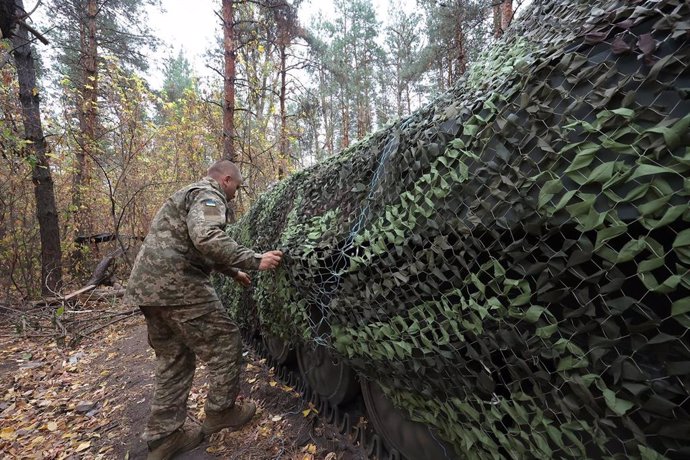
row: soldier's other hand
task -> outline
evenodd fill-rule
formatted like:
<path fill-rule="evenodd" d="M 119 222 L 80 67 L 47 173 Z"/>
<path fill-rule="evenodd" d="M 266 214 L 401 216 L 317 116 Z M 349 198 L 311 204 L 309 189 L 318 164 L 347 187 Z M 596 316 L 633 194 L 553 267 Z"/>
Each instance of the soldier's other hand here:
<path fill-rule="evenodd" d="M 238 271 L 233 278 L 234 280 L 240 284 L 245 287 L 249 287 L 251 284 L 251 280 L 250 276 L 246 273 L 242 271 Z"/>
<path fill-rule="evenodd" d="M 283 253 L 278 250 L 273 250 L 264 253 L 261 257 L 261 261 L 259 266 L 259 270 L 267 270 L 274 269 L 278 267 L 281 261 Z"/>

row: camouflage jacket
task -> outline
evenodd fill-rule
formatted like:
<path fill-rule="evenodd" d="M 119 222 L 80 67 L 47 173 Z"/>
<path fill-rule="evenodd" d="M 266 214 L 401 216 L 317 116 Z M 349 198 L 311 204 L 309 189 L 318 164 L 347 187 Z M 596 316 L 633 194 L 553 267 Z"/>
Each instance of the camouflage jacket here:
<path fill-rule="evenodd" d="M 128 282 L 125 300 L 133 305 L 145 306 L 178 305 L 188 305 L 219 300 L 210 280 L 210 275 L 213 270 L 233 276 L 238 269 L 257 269 L 260 262 L 260 255 L 236 243 L 224 231 L 228 218 L 228 209 L 225 195 L 220 186 L 214 179 L 207 177 L 178 191 L 168 198 L 155 216 L 150 229 L 137 256 Z"/>

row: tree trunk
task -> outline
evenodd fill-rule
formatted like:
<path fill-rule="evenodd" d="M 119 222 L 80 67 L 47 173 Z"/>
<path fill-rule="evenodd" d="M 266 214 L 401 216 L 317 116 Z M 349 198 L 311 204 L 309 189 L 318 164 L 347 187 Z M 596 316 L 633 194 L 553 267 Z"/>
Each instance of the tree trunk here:
<path fill-rule="evenodd" d="M 319 87 L 320 108 L 324 126 L 325 135 L 324 148 L 329 156 L 333 154 L 335 146 L 334 145 L 333 120 L 332 116 L 333 110 L 332 94 L 327 101 L 326 96 L 327 88 L 326 90 L 327 81 L 323 67 L 319 67 L 319 81 L 320 89 Z M 321 158 L 317 156 L 317 160 L 321 160 Z"/>
<path fill-rule="evenodd" d="M 464 18 L 461 14 L 458 19 L 456 34 L 456 48 L 457 54 L 455 66 L 456 71 L 454 75 L 452 75 L 452 70 L 449 74 L 449 83 L 448 87 L 451 87 L 458 78 L 466 72 L 467 67 L 466 42 L 463 28 L 464 22 Z"/>
<path fill-rule="evenodd" d="M 493 20 L 493 32 L 495 37 L 498 38 L 502 35 L 503 31 L 501 27 L 501 4 L 495 4 L 492 6 Z"/>
<path fill-rule="evenodd" d="M 285 177 L 287 164 L 289 156 L 288 148 L 287 119 L 286 108 L 285 104 L 286 98 L 286 76 L 287 72 L 286 67 L 286 47 L 287 45 L 283 39 L 279 45 L 280 55 L 280 74 L 281 78 L 280 97 L 280 115 L 281 119 L 280 142 L 280 154 L 278 174 L 278 179 L 281 180 Z"/>
<path fill-rule="evenodd" d="M 509 26 L 512 21 L 513 15 L 513 9 L 512 0 L 505 0 L 501 5 L 501 28 L 505 31 Z"/>
<path fill-rule="evenodd" d="M 234 48 L 234 32 L 233 28 L 234 24 L 233 0 L 222 0 L 223 33 L 224 39 L 224 93 L 223 116 L 223 157 L 235 162 L 236 156 L 234 146 L 234 140 L 236 136 L 234 121 L 235 97 L 235 86 L 236 71 L 235 64 L 236 52 Z"/>
<path fill-rule="evenodd" d="M 61 288 L 62 276 L 62 260 L 58 217 L 54 189 L 47 152 L 47 147 L 42 128 L 39 95 L 36 84 L 36 76 L 34 59 L 32 55 L 28 33 L 24 26 L 19 26 L 16 34 L 12 36 L 13 55 L 16 63 L 21 105 L 26 139 L 29 143 L 28 148 L 32 150 L 35 160 L 32 173 L 36 203 L 36 210 L 39 227 L 41 246 L 41 292 L 45 295 L 57 292 Z M 15 0 L 15 4 L 18 10 L 24 11 L 23 0 Z"/>
<path fill-rule="evenodd" d="M 345 93 L 343 99 L 341 103 L 342 123 L 342 142 L 341 149 L 344 149 L 348 147 L 350 142 L 349 137 L 350 116 L 349 111 L 349 102 L 350 100 Z"/>
<path fill-rule="evenodd" d="M 79 91 L 81 103 L 77 105 L 81 133 L 79 139 L 80 148 L 76 155 L 76 166 L 73 179 L 72 206 L 75 218 L 74 229 L 76 236 L 93 232 L 88 223 L 87 214 L 84 210 L 83 191 L 88 187 L 89 179 L 89 159 L 95 155 L 97 116 L 97 94 L 98 74 L 97 63 L 98 53 L 96 32 L 97 0 L 87 0 L 86 13 L 80 25 L 80 66 L 81 78 Z"/>
<path fill-rule="evenodd" d="M 513 9 L 512 0 L 505 0 L 501 3 L 495 4 L 493 7 L 493 15 L 494 37 L 501 37 L 512 21 L 513 13 Z"/>

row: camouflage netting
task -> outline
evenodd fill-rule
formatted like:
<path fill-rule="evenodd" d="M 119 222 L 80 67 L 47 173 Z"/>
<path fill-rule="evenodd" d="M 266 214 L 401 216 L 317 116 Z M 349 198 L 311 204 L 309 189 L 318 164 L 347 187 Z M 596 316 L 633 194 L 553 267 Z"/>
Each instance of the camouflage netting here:
<path fill-rule="evenodd" d="M 282 248 L 287 254 L 283 270 L 257 275 L 251 300 L 230 283 L 222 286 L 229 308 L 245 328 L 263 328 L 294 343 L 312 341 L 328 346 L 362 375 L 380 382 L 386 394 L 415 419 L 435 427 L 463 458 L 688 458 L 690 454 L 690 209 L 690 2 L 678 0 L 605 2 L 558 0 L 538 2 L 456 87 L 420 111 L 381 130 L 329 160 L 289 178 L 261 197 L 248 214 L 230 230 L 237 241 L 259 249 Z"/>

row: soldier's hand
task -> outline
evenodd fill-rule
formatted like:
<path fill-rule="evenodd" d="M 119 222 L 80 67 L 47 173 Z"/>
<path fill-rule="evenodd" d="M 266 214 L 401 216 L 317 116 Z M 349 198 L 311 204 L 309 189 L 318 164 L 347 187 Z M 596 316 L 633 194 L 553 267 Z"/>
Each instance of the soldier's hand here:
<path fill-rule="evenodd" d="M 248 274 L 242 271 L 238 271 L 236 275 L 232 278 L 240 284 L 245 287 L 249 287 L 251 283 L 251 279 Z"/>
<path fill-rule="evenodd" d="M 259 270 L 267 270 L 274 269 L 278 267 L 281 261 L 283 253 L 278 250 L 273 250 L 262 254 L 261 261 L 259 266 Z"/>

